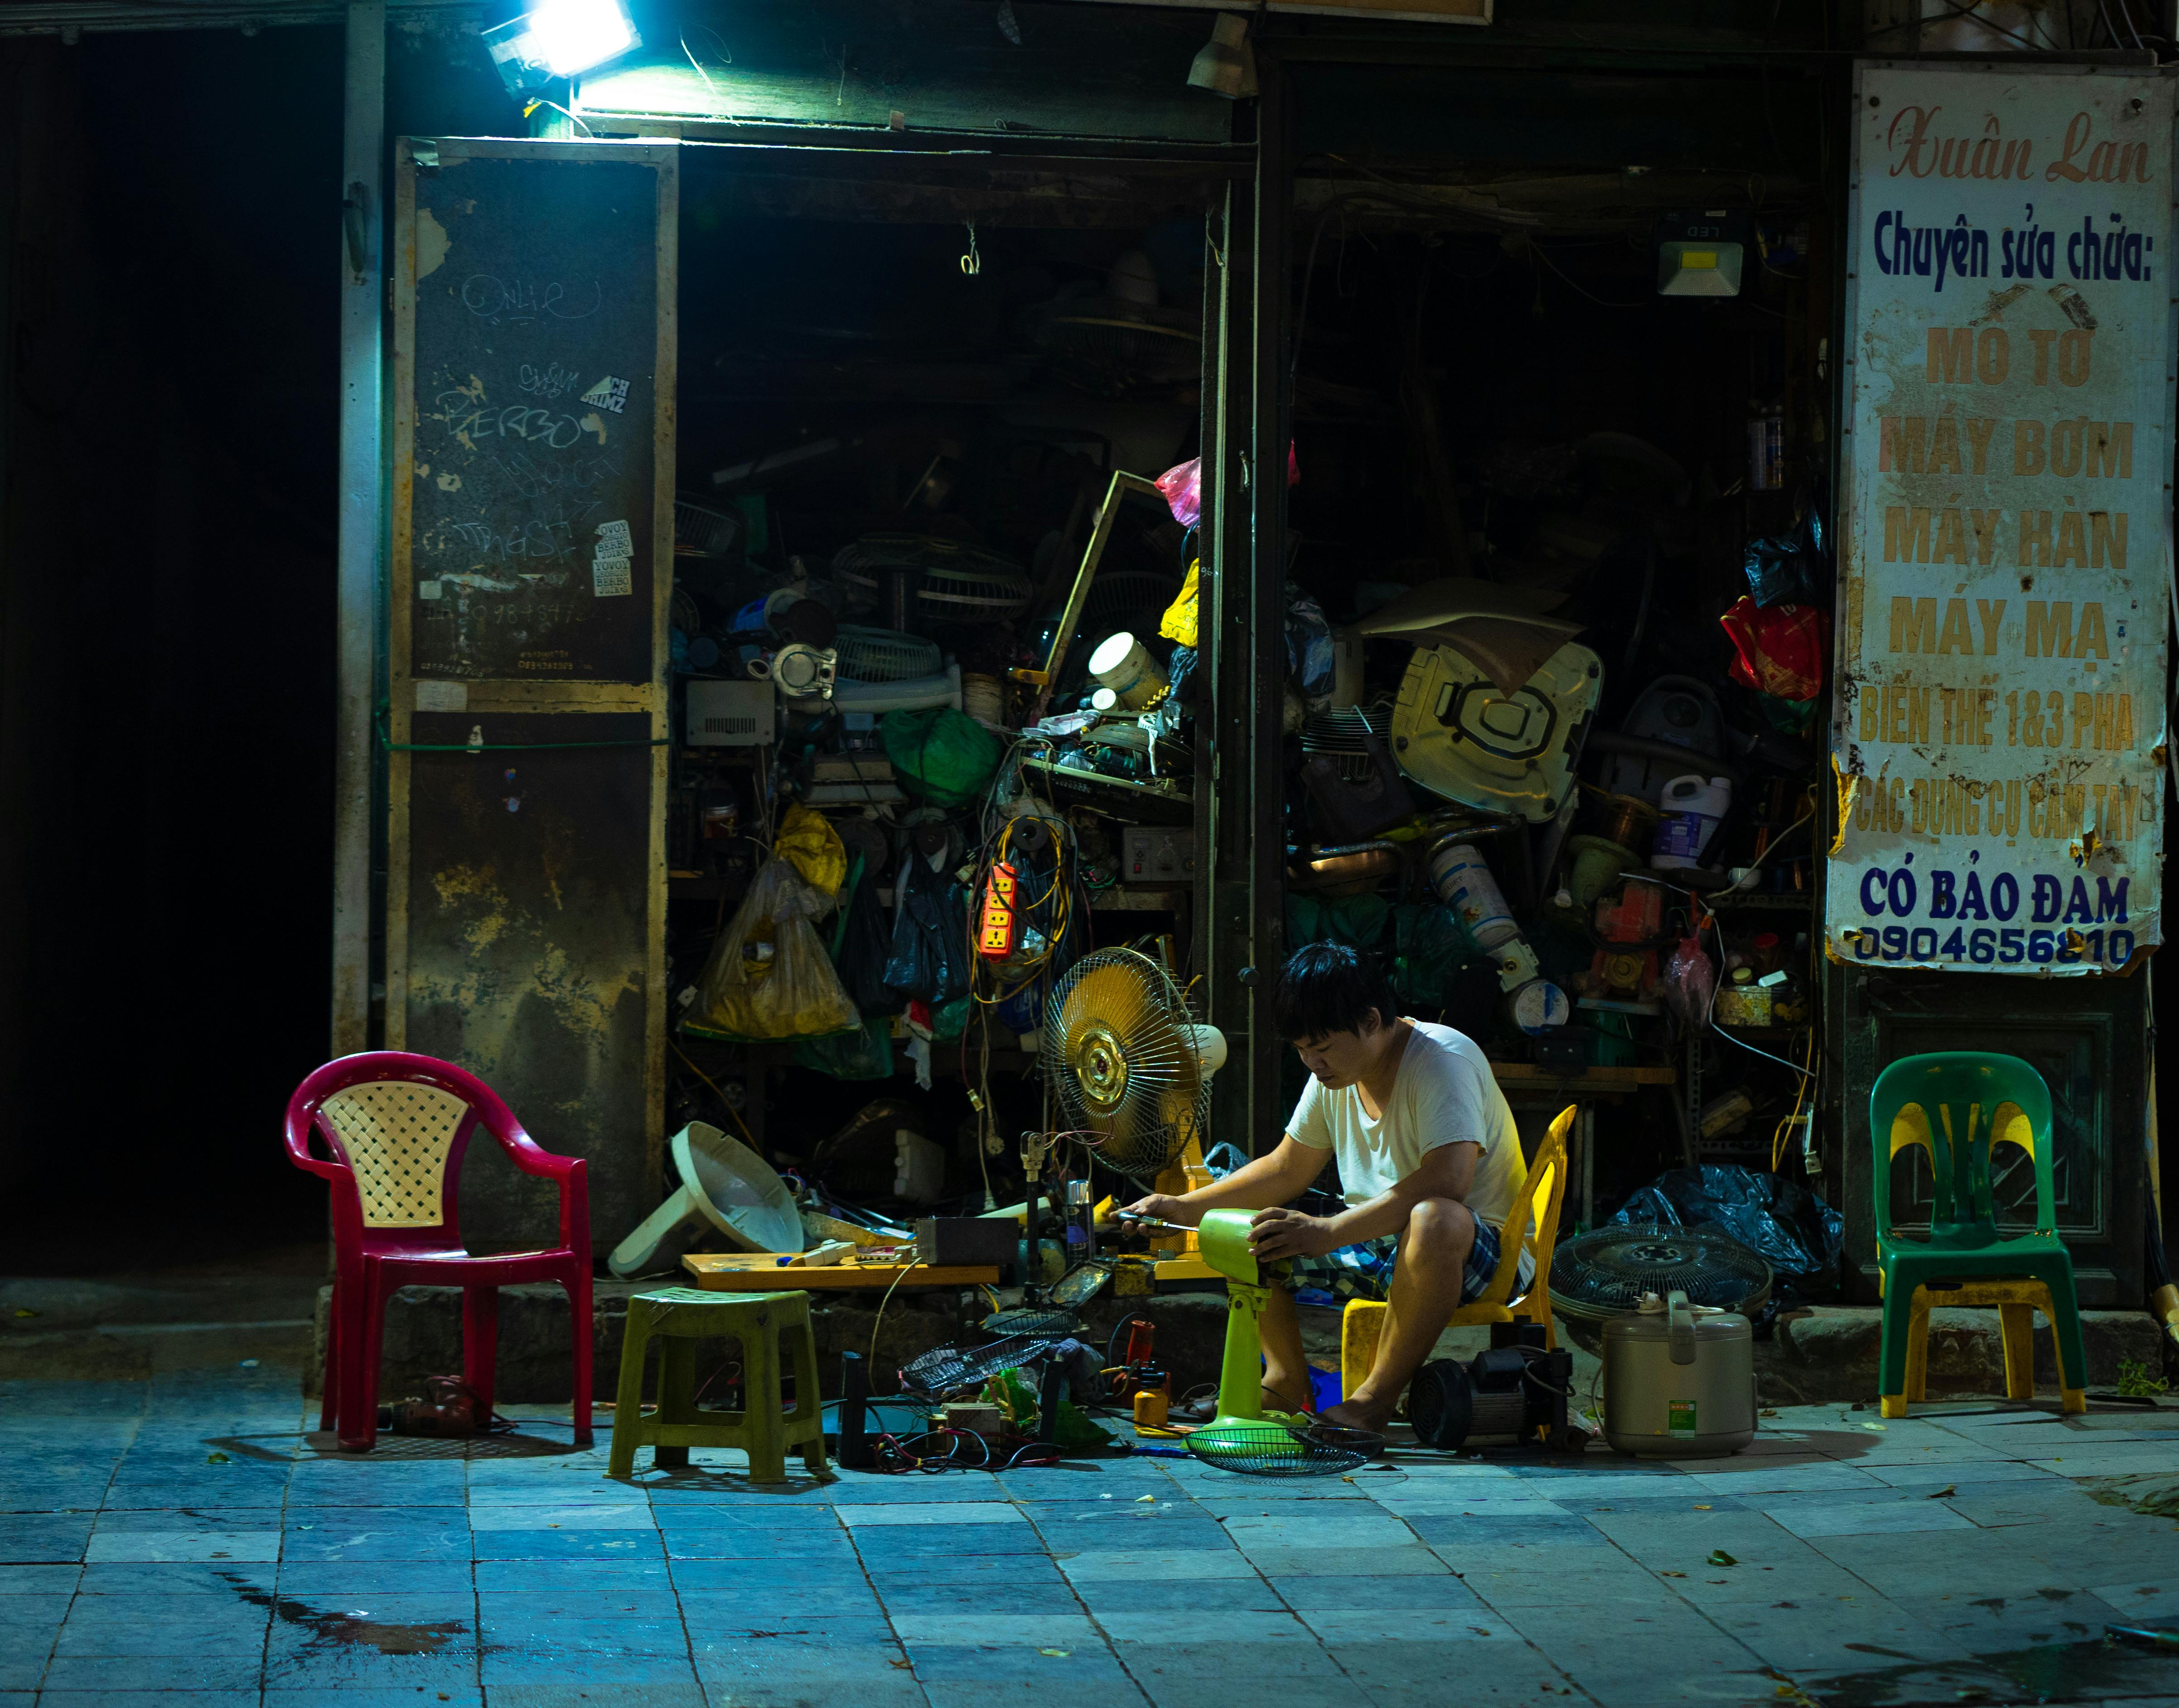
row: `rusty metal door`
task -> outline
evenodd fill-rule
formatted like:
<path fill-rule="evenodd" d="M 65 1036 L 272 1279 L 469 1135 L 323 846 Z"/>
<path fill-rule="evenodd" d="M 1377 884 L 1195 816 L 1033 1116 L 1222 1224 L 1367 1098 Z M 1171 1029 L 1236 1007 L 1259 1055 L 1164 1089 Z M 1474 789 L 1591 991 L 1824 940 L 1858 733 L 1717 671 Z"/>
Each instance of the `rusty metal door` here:
<path fill-rule="evenodd" d="M 678 170 L 672 144 L 402 140 L 396 154 L 388 697 L 379 720 L 388 761 L 384 1042 L 457 1062 L 492 1083 L 546 1149 L 590 1159 L 593 1243 L 602 1249 L 655 1204 L 660 1184 L 663 1084 L 667 623 L 672 583 Z M 460 1184 L 463 1227 L 474 1249 L 512 1249 L 553 1235 L 555 1195 L 486 1146 L 473 1147 Z"/>

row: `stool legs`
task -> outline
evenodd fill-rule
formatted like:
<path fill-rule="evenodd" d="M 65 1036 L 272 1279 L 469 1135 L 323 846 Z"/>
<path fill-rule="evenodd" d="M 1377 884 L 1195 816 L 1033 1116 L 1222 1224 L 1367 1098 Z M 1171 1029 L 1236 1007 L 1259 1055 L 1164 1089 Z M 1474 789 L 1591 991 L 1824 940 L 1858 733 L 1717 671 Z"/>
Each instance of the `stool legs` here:
<path fill-rule="evenodd" d="M 666 1336 L 661 1339 L 659 1402 L 655 1422 L 659 1425 L 689 1425 L 699 1423 L 695 1403 L 695 1341 Z M 686 1445 L 671 1446 L 661 1443 L 655 1447 L 655 1464 L 661 1468 L 677 1469 L 688 1467 L 689 1449 Z"/>
<path fill-rule="evenodd" d="M 752 1481 L 769 1483 L 784 1482 L 786 1475 L 777 1328 L 768 1313 L 758 1318 L 743 1336 L 744 1431 Z"/>
<path fill-rule="evenodd" d="M 832 1474 L 822 1444 L 822 1392 L 805 1297 L 798 1293 L 715 1301 L 677 1288 L 667 1293 L 639 1296 L 629 1301 L 607 1475 L 629 1477 L 639 1447 L 651 1445 L 656 1467 L 669 1470 L 689 1466 L 690 1446 L 742 1449 L 748 1456 L 751 1482 L 777 1484 L 787 1480 L 786 1453 L 793 1448 L 813 1474 L 829 1479 Z M 699 1340 L 728 1339 L 739 1343 L 744 1398 L 740 1411 L 699 1410 L 696 1364 Z M 642 1414 L 645 1351 L 653 1339 L 659 1343 L 656 1411 L 648 1419 Z M 783 1367 L 790 1357 L 797 1397 L 791 1412 L 782 1403 Z"/>
<path fill-rule="evenodd" d="M 803 1441 L 800 1448 L 804 1468 L 815 1475 L 829 1479 L 831 1473 L 824 1447 L 822 1430 L 822 1399 L 813 1337 L 805 1331 L 791 1335 L 796 1395 L 795 1409 L 787 1420 L 790 1424 L 805 1424 L 814 1417 L 819 1427 Z"/>
<path fill-rule="evenodd" d="M 634 1299 L 629 1301 L 623 1341 L 621 1361 L 606 1475 L 623 1479 L 633 1475 L 634 1453 L 643 1437 L 642 1403 L 644 1370 L 650 1330 L 650 1308 L 643 1299 Z"/>

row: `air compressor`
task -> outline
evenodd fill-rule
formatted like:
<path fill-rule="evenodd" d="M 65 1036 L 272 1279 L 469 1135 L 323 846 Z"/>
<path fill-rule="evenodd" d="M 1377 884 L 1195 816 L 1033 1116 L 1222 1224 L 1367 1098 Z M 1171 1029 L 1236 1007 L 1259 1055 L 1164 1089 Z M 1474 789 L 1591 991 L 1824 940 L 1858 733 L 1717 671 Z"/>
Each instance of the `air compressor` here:
<path fill-rule="evenodd" d="M 1523 1317 L 1491 1326 L 1491 1345 L 1465 1363 L 1452 1359 L 1432 1360 L 1419 1369 L 1408 1392 L 1408 1418 L 1420 1444 L 1440 1450 L 1542 1442 L 1561 1451 L 1583 1452 L 1589 1438 L 1585 1431 L 1569 1424 L 1568 1402 L 1572 1396 L 1573 1364 L 1569 1350 L 1548 1348 L 1545 1327 Z"/>

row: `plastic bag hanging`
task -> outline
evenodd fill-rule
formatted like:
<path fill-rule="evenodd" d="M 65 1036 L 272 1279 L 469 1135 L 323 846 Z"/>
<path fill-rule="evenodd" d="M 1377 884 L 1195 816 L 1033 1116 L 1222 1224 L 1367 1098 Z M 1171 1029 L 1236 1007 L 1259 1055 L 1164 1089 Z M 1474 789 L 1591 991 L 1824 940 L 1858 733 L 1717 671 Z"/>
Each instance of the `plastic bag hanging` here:
<path fill-rule="evenodd" d="M 859 1028 L 862 1019 L 845 992 L 811 921 L 832 908 L 832 901 L 813 888 L 786 859 L 775 859 L 760 869 L 741 906 L 712 952 L 699 985 L 698 1013 L 705 1026 L 736 1038 L 754 1041 L 824 1036 Z"/>
<path fill-rule="evenodd" d="M 1691 934 L 1682 939 L 1671 955 L 1665 974 L 1666 998 L 1683 1025 L 1702 1026 L 1707 1024 L 1715 981 L 1715 969 L 1697 936 Z"/>

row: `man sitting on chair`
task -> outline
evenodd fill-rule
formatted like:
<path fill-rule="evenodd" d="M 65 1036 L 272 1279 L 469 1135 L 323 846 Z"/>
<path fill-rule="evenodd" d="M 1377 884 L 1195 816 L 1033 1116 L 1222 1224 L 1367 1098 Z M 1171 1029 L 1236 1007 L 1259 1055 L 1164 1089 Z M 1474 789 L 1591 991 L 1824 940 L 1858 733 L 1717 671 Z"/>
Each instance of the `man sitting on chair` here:
<path fill-rule="evenodd" d="M 1352 947 L 1322 942 L 1301 947 L 1285 963 L 1276 996 L 1276 1025 L 1312 1074 L 1277 1147 L 1216 1182 L 1182 1195 L 1152 1195 L 1129 1206 L 1135 1213 L 1194 1227 L 1214 1207 L 1256 1209 L 1250 1244 L 1260 1261 L 1293 1259 L 1288 1289 L 1314 1283 L 1351 1297 L 1387 1299 L 1389 1312 L 1369 1376 L 1322 1417 L 1326 1423 L 1380 1431 L 1455 1310 L 1487 1288 L 1501 1258 L 1501 1227 L 1523 1187 L 1525 1167 L 1512 1114 L 1479 1046 L 1452 1027 L 1399 1018 L 1386 975 Z M 1265 1409 L 1292 1412 L 1309 1409 L 1311 1390 L 1292 1291 L 1274 1287 L 1261 1319 Z M 1309 1215 L 1287 1206 L 1318 1178 L 1327 1150 L 1334 1154 L 1347 1206 L 1331 1215 Z M 1532 1282 L 1533 1262 L 1524 1252 L 1518 1293 Z"/>

